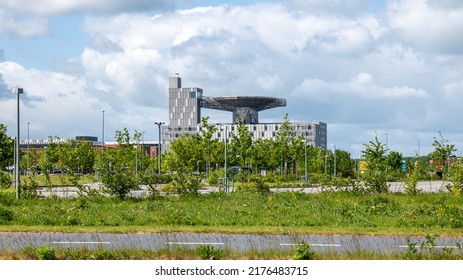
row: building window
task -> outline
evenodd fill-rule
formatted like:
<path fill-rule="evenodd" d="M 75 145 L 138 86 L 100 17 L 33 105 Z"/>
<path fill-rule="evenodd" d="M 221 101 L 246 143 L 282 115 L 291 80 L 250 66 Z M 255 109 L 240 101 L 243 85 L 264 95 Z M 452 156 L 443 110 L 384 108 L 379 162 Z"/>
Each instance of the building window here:
<path fill-rule="evenodd" d="M 189 92 L 189 98 L 196 98 L 196 92 Z"/>

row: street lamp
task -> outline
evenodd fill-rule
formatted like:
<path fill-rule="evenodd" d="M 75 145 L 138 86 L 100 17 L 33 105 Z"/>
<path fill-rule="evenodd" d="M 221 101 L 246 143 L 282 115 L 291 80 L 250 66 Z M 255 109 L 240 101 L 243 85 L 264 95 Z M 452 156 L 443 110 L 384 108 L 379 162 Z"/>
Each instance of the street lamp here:
<path fill-rule="evenodd" d="M 307 140 L 304 140 L 304 145 L 305 161 L 305 182 L 308 182 L 308 177 L 307 162 Z"/>
<path fill-rule="evenodd" d="M 16 148 L 15 157 L 15 181 L 16 199 L 19 199 L 19 195 L 20 175 L 20 94 L 24 94 L 23 88 L 18 87 L 13 89 L 13 93 L 17 95 L 17 130 L 16 143 L 15 150 Z"/>
<path fill-rule="evenodd" d="M 224 175 L 224 187 L 226 191 L 227 192 L 228 192 L 228 188 L 227 171 L 227 131 L 227 126 L 225 126 L 223 127 L 225 132 L 224 139 Z"/>
<path fill-rule="evenodd" d="M 28 174 L 28 172 L 30 165 L 30 149 L 29 142 L 30 140 L 29 136 L 29 132 L 30 122 L 28 122 L 27 125 L 28 125 L 27 128 L 27 161 L 26 174 Z"/>
<path fill-rule="evenodd" d="M 160 176 L 161 172 L 161 155 L 162 151 L 161 136 L 161 126 L 166 123 L 162 122 L 155 122 L 156 125 L 158 125 L 158 140 L 159 138 L 158 145 L 158 173 Z"/>
<path fill-rule="evenodd" d="M 332 145 L 334 148 L 334 169 L 333 174 L 335 179 L 337 175 L 336 174 L 336 162 L 337 164 L 336 159 L 336 144 L 332 144 Z"/>
<path fill-rule="evenodd" d="M 102 151 L 104 151 L 105 142 L 104 135 L 104 126 L 105 122 L 104 118 L 105 110 L 102 110 L 102 117 L 103 115 L 102 120 Z"/>

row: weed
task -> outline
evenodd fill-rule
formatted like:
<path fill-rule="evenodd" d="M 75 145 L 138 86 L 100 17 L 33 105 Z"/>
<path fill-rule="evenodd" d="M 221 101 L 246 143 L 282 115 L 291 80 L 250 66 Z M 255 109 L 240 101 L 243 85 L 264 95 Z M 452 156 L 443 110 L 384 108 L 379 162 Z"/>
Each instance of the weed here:
<path fill-rule="evenodd" d="M 13 220 L 14 215 L 13 211 L 7 208 L 0 206 L 0 224 L 4 222 L 11 221 Z"/>
<path fill-rule="evenodd" d="M 222 258 L 223 254 L 224 253 L 222 249 L 207 245 L 200 245 L 196 250 L 196 252 L 201 259 L 206 260 L 218 260 Z"/>
<path fill-rule="evenodd" d="M 56 255 L 55 250 L 53 247 L 47 245 L 43 245 L 37 248 L 36 248 L 35 252 L 37 259 L 42 260 L 54 260 L 56 259 Z"/>
<path fill-rule="evenodd" d="M 406 241 L 408 249 L 406 253 L 405 254 L 405 259 L 410 260 L 414 260 L 418 259 L 418 251 L 416 247 L 417 243 L 412 243 L 409 237 L 406 237 Z"/>
<path fill-rule="evenodd" d="M 315 253 L 310 247 L 310 243 L 303 241 L 299 241 L 295 247 L 294 252 L 293 259 L 296 260 L 314 260 L 315 254 Z"/>

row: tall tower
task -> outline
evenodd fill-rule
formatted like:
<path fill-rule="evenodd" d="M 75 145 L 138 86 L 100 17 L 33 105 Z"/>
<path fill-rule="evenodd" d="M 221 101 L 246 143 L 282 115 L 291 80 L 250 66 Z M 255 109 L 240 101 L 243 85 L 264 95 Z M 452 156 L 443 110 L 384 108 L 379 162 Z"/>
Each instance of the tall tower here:
<path fill-rule="evenodd" d="M 202 98 L 203 90 L 195 87 L 191 88 L 181 88 L 181 78 L 177 76 L 169 78 L 169 125 L 173 127 L 177 126 L 178 127 L 195 126 L 201 122 L 200 99 Z"/>

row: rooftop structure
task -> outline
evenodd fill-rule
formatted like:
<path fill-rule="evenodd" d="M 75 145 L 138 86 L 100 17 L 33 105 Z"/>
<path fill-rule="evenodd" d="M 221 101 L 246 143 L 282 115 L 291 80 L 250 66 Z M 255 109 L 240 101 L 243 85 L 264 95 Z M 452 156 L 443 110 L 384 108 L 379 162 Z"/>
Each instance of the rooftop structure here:
<path fill-rule="evenodd" d="M 273 108 L 286 106 L 286 99 L 280 98 L 261 96 L 238 96 L 208 97 L 203 95 L 203 89 L 196 87 L 192 87 L 182 88 L 181 78 L 177 75 L 169 78 L 169 121 L 168 125 L 162 128 L 162 141 L 166 149 L 169 149 L 170 142 L 176 140 L 180 135 L 185 133 L 192 134 L 198 134 L 201 130 L 201 109 L 204 108 L 233 112 L 232 122 L 227 124 L 220 124 L 227 126 L 229 133 L 233 133 L 240 119 L 248 127 L 253 139 L 273 139 L 279 127 L 280 123 L 270 123 L 266 124 L 260 123 L 258 113 L 261 111 Z M 290 124 L 294 129 L 296 134 L 302 135 L 310 145 L 326 148 L 327 144 L 327 124 L 320 122 L 302 122 Z M 214 137 L 220 139 L 222 137 L 219 131 Z"/>
<path fill-rule="evenodd" d="M 245 124 L 259 124 L 258 112 L 272 108 L 286 106 L 286 99 L 260 96 L 239 96 L 217 97 L 203 97 L 200 102 L 200 107 L 233 112 L 233 123 L 238 123 L 240 119 Z"/>

